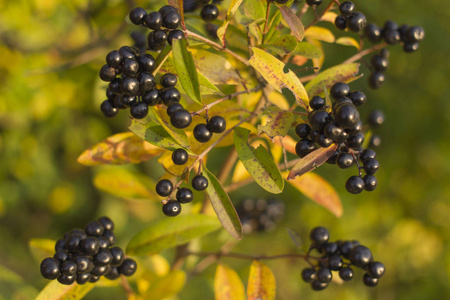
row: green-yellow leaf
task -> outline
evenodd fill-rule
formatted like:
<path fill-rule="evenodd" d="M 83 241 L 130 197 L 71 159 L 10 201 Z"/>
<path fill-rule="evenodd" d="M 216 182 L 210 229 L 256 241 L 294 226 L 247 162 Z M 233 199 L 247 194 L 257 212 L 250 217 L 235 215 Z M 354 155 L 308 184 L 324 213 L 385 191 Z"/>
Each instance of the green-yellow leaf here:
<path fill-rule="evenodd" d="M 359 50 L 360 48 L 360 44 L 354 38 L 350 37 L 340 37 L 334 42 L 337 44 L 348 46 L 352 46 Z"/>
<path fill-rule="evenodd" d="M 342 64 L 325 70 L 321 72 L 306 85 L 305 87 L 310 97 L 317 95 L 322 95 L 324 86 L 328 89 L 333 85 L 338 82 L 344 82 L 348 83 L 358 78 L 359 67 L 359 63 L 351 63 L 349 64 Z"/>
<path fill-rule="evenodd" d="M 341 217 L 343 212 L 342 204 L 339 196 L 333 187 L 325 179 L 318 175 L 314 173 L 310 172 L 299 177 L 293 180 L 287 181 L 307 197 L 325 208 L 332 213 L 337 217 Z M 287 175 L 287 171 L 286 173 L 283 175 Z"/>
<path fill-rule="evenodd" d="M 170 121 L 170 117 L 167 114 L 166 109 L 161 108 L 157 106 L 154 106 L 153 109 L 149 109 L 149 115 L 152 119 L 157 121 L 176 142 L 183 147 L 188 148 L 189 146 L 189 141 L 187 136 L 184 130 L 178 129 L 173 126 Z"/>
<path fill-rule="evenodd" d="M 222 264 L 218 264 L 215 275 L 214 288 L 215 300 L 244 300 L 246 299 L 244 286 L 238 274 L 233 269 L 226 265 Z"/>
<path fill-rule="evenodd" d="M 153 71 L 153 75 L 156 76 L 156 74 L 157 74 L 164 63 L 170 55 L 172 51 L 172 48 L 167 45 L 166 45 L 161 51 L 157 57 L 156 56 L 155 65 L 155 70 Z"/>
<path fill-rule="evenodd" d="M 39 294 L 35 300 L 74 300 L 83 299 L 84 296 L 94 288 L 95 284 L 91 284 L 79 285 L 75 283 L 71 285 L 63 285 L 54 280 L 49 282 Z"/>
<path fill-rule="evenodd" d="M 296 98 L 297 104 L 305 108 L 307 108 L 309 100 L 308 95 L 303 85 L 295 73 L 290 70 L 286 73 L 284 72 L 285 64 L 270 54 L 256 47 L 252 47 L 253 54 L 249 61 L 249 62 L 272 87 L 281 93 L 283 88 L 288 88 L 293 93 Z"/>
<path fill-rule="evenodd" d="M 191 52 L 194 58 L 195 62 L 197 68 L 199 73 L 202 74 L 214 84 L 231 84 L 235 85 L 240 84 L 241 80 L 235 67 L 225 58 L 221 55 L 217 54 L 213 52 L 201 49 L 192 49 Z"/>
<path fill-rule="evenodd" d="M 54 255 L 55 251 L 55 241 L 50 239 L 49 239 L 34 238 L 29 241 L 29 244 L 30 250 L 33 255 L 35 259 L 39 261 L 47 257 L 51 257 Z"/>
<path fill-rule="evenodd" d="M 150 121 L 146 124 L 142 124 L 139 120 L 133 119 L 129 128 L 133 133 L 141 139 L 146 141 L 158 147 L 170 150 L 175 150 L 181 147 L 169 134 L 164 127 L 154 121 Z"/>
<path fill-rule="evenodd" d="M 145 255 L 157 253 L 160 251 L 178 246 L 216 230 L 220 228 L 220 224 L 215 217 L 197 214 L 198 215 L 182 215 L 175 218 L 165 218 L 151 223 L 148 227 L 137 234 L 132 238 L 127 247 L 127 254 L 141 255 Z"/>
<path fill-rule="evenodd" d="M 282 35 L 272 40 L 268 43 L 263 45 L 263 49 L 264 48 L 278 55 L 284 55 L 292 52 L 296 49 L 297 45 L 298 42 L 297 42 L 296 38 L 291 35 Z"/>
<path fill-rule="evenodd" d="M 262 188 L 271 193 L 275 194 L 282 193 L 284 186 L 284 181 L 278 168 L 271 154 L 261 145 L 256 149 L 247 143 L 250 131 L 240 127 L 234 129 L 234 141 L 236 150 L 240 159 L 249 173 Z"/>
<path fill-rule="evenodd" d="M 227 12 L 226 17 L 222 25 L 218 28 L 217 33 L 218 39 L 222 42 L 222 46 L 225 47 L 225 34 L 228 27 L 229 23 L 233 17 L 236 11 L 239 7 L 243 0 L 232 0 Z"/>
<path fill-rule="evenodd" d="M 305 32 L 303 24 L 293 11 L 287 6 L 285 5 L 280 5 L 276 4 L 280 10 L 283 17 L 289 26 L 291 30 L 291 34 L 299 41 L 302 41 L 305 35 Z"/>
<path fill-rule="evenodd" d="M 191 53 L 187 49 L 187 39 L 181 39 L 179 40 L 173 40 L 172 45 L 173 62 L 177 71 L 177 75 L 184 90 L 189 97 L 197 103 L 201 103 L 201 98 L 199 82 L 197 71 L 194 60 Z"/>
<path fill-rule="evenodd" d="M 261 262 L 256 260 L 254 260 L 251 265 L 247 289 L 247 294 L 248 300 L 274 300 L 276 293 L 276 283 L 275 278 L 270 268 Z"/>
<path fill-rule="evenodd" d="M 182 270 L 174 270 L 162 277 L 156 277 L 152 282 L 151 280 L 150 285 L 147 290 L 143 295 L 143 299 L 148 299 L 155 300 L 166 299 L 172 297 L 180 292 L 183 288 L 186 282 L 186 273 Z"/>
<path fill-rule="evenodd" d="M 305 37 L 323 41 L 325 42 L 332 43 L 335 41 L 335 37 L 331 31 L 325 28 L 316 26 L 310 26 L 305 32 Z"/>
<path fill-rule="evenodd" d="M 236 211 L 228 195 L 224 190 L 221 184 L 218 180 L 208 169 L 204 168 L 203 174 L 208 180 L 209 184 L 205 191 L 218 218 L 224 228 L 230 235 L 239 240 L 242 238 L 243 231 L 241 223 Z"/>
<path fill-rule="evenodd" d="M 323 55 L 320 49 L 314 45 L 310 43 L 306 42 L 299 42 L 296 47 L 292 54 L 294 55 L 298 55 L 302 56 L 306 58 L 319 58 Z"/>
<path fill-rule="evenodd" d="M 283 110 L 275 106 L 269 106 L 263 113 L 263 117 L 266 116 L 268 120 L 265 125 L 258 125 L 258 135 L 262 132 L 266 133 L 271 139 L 277 136 L 282 136 L 282 137 L 286 136 L 291 127 L 294 120 L 294 114 L 290 111 Z"/>
<path fill-rule="evenodd" d="M 321 165 L 327 161 L 329 157 L 331 157 L 337 148 L 337 144 L 333 144 L 327 148 L 321 148 L 314 151 L 310 153 L 304 157 L 298 160 L 298 161 L 291 170 L 288 175 L 287 179 L 290 180 L 307 173 L 313 170 Z"/>
<path fill-rule="evenodd" d="M 241 4 L 236 12 L 235 17 L 237 22 L 245 26 L 249 25 L 256 22 L 258 23 L 264 21 L 265 14 L 263 5 L 261 0 L 246 0 Z"/>

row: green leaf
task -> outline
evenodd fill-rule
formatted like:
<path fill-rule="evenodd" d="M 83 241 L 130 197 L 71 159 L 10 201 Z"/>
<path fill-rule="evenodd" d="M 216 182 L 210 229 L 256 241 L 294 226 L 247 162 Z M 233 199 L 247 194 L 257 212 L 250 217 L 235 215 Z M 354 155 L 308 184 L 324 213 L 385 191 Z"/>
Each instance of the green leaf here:
<path fill-rule="evenodd" d="M 261 145 L 256 149 L 247 143 L 250 132 L 249 130 L 238 127 L 234 131 L 234 138 L 235 148 L 241 161 L 249 173 L 262 188 L 271 193 L 275 194 L 282 193 L 284 186 L 284 181 L 279 170 L 270 153 Z"/>
<path fill-rule="evenodd" d="M 135 135 L 144 140 L 156 146 L 173 151 L 181 147 L 169 134 L 164 127 L 154 121 L 151 121 L 143 125 L 139 120 L 132 119 L 131 126 L 130 124 L 129 128 Z"/>
<path fill-rule="evenodd" d="M 306 58 L 319 58 L 323 55 L 320 49 L 314 45 L 310 43 L 306 42 L 299 42 L 297 45 L 296 49 L 294 50 L 292 54 L 294 55 L 298 55 L 302 56 Z"/>
<path fill-rule="evenodd" d="M 283 110 L 275 106 L 269 106 L 263 113 L 263 117 L 267 115 L 268 122 L 264 125 L 258 125 L 258 134 L 264 132 L 272 139 L 277 136 L 282 136 L 282 137 L 286 136 L 291 127 L 294 120 L 294 115 L 292 112 Z"/>
<path fill-rule="evenodd" d="M 233 269 L 226 265 L 222 264 L 218 264 L 215 275 L 214 284 L 214 290 L 215 300 L 245 300 L 246 298 L 244 286 L 238 274 Z"/>
<path fill-rule="evenodd" d="M 191 53 L 187 49 L 187 39 L 181 39 L 179 40 L 173 40 L 172 45 L 173 59 L 175 67 L 177 71 L 177 75 L 184 90 L 189 97 L 196 102 L 201 104 L 201 98 L 198 75 L 197 74 L 197 70 Z"/>
<path fill-rule="evenodd" d="M 170 117 L 167 115 L 166 111 L 167 110 L 154 105 L 153 109 L 149 109 L 149 116 L 154 120 L 156 120 L 176 142 L 183 147 L 188 148 L 189 146 L 189 141 L 185 131 L 173 127 L 170 121 Z"/>
<path fill-rule="evenodd" d="M 222 25 L 218 28 L 217 33 L 218 39 L 222 42 L 222 46 L 225 47 L 225 34 L 228 26 L 236 11 L 240 5 L 243 1 L 244 0 L 232 0 L 227 12 L 226 17 Z"/>
<path fill-rule="evenodd" d="M 33 255 L 35 259 L 39 261 L 47 257 L 51 257 L 54 255 L 55 251 L 55 240 L 48 239 L 34 238 L 29 241 L 29 244 L 30 250 Z"/>
<path fill-rule="evenodd" d="M 172 53 L 172 48 L 166 45 L 161 51 L 157 57 L 155 61 L 155 70 L 153 71 L 153 75 L 156 76 L 160 69 L 163 65 L 164 63 L 170 55 L 171 51 Z"/>
<path fill-rule="evenodd" d="M 296 49 L 297 45 L 298 42 L 297 42 L 296 38 L 291 35 L 282 35 L 273 40 L 272 40 L 268 43 L 263 45 L 262 47 L 278 55 L 284 55 L 292 52 Z"/>
<path fill-rule="evenodd" d="M 265 14 L 263 5 L 261 0 L 245 0 L 239 7 L 235 15 L 236 21 L 242 25 L 247 26 L 253 23 L 257 23 L 264 22 Z"/>
<path fill-rule="evenodd" d="M 308 95 L 303 85 L 295 74 L 295 73 L 290 70 L 286 73 L 284 72 L 285 64 L 270 54 L 256 47 L 252 47 L 253 54 L 249 61 L 249 62 L 272 87 L 281 93 L 283 88 L 288 88 L 294 95 L 298 104 L 306 109 L 308 106 L 309 100 Z"/>
<path fill-rule="evenodd" d="M 310 97 L 317 95 L 322 95 L 324 86 L 328 89 L 333 85 L 338 82 L 344 82 L 348 83 L 358 78 L 359 67 L 359 63 L 352 63 L 350 64 L 342 64 L 325 70 L 321 72 L 309 82 L 305 87 Z"/>
<path fill-rule="evenodd" d="M 193 55 L 198 72 L 203 75 L 210 80 L 211 83 L 220 85 L 221 84 L 226 84 L 237 85 L 241 83 L 241 80 L 239 76 L 238 72 L 234 66 L 225 58 L 221 55 L 217 54 L 214 52 L 202 49 L 192 49 L 192 55 Z"/>
<path fill-rule="evenodd" d="M 289 173 L 287 179 L 291 180 L 298 176 L 301 176 L 313 170 L 321 165 L 327 161 L 329 157 L 331 157 L 337 148 L 337 144 L 333 144 L 327 148 L 321 148 L 312 152 L 299 160 L 294 166 Z"/>
<path fill-rule="evenodd" d="M 332 43 L 335 41 L 335 37 L 331 31 L 325 28 L 316 26 L 310 26 L 305 32 L 305 37 L 323 41 L 325 42 Z"/>
<path fill-rule="evenodd" d="M 289 26 L 291 30 L 291 33 L 298 41 L 302 41 L 305 35 L 305 32 L 304 27 L 301 21 L 289 7 L 285 5 L 280 5 L 276 4 L 280 10 L 283 17 Z"/>
<path fill-rule="evenodd" d="M 186 281 L 186 273 L 182 270 L 174 270 L 162 277 L 157 277 L 150 283 L 151 285 L 148 289 L 143 295 L 143 299 L 148 299 L 155 300 L 166 299 L 172 297 L 177 294 L 182 290 L 185 285 Z"/>
<path fill-rule="evenodd" d="M 165 218 L 154 222 L 145 229 L 140 232 L 132 238 L 127 247 L 127 254 L 140 255 L 145 255 L 157 253 L 160 251 L 184 244 L 194 239 L 202 236 L 220 228 L 220 224 L 215 217 L 199 214 L 194 215 L 182 215 L 175 218 Z"/>
<path fill-rule="evenodd" d="M 254 260 L 250 268 L 250 272 L 248 282 L 247 290 L 247 294 L 248 300 L 258 300 L 262 299 L 267 300 L 274 300 L 276 293 L 276 283 L 275 278 L 271 269 L 260 261 Z"/>
<path fill-rule="evenodd" d="M 239 240 L 242 238 L 243 231 L 241 223 L 236 211 L 228 195 L 224 190 L 222 186 L 218 180 L 208 169 L 204 168 L 203 174 L 208 180 L 209 184 L 205 191 L 219 220 L 224 228 L 230 235 Z"/>
<path fill-rule="evenodd" d="M 42 291 L 38 295 L 35 300 L 72 300 L 83 299 L 84 296 L 94 288 L 95 284 L 91 284 L 91 283 L 83 285 L 79 285 L 75 283 L 71 285 L 63 285 L 55 280 L 47 284 Z"/>

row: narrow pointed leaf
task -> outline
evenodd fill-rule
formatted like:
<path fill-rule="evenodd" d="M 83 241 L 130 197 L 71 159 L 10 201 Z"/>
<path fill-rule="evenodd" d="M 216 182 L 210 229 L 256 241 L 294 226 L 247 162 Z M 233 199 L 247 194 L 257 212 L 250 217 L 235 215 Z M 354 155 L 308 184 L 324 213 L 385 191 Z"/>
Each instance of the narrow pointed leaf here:
<path fill-rule="evenodd" d="M 263 112 L 263 116 L 267 116 L 269 121 L 264 125 L 258 125 L 258 135 L 262 132 L 266 133 L 272 139 L 277 136 L 282 136 L 282 137 L 286 136 L 291 127 L 294 120 L 294 116 L 292 112 L 281 109 L 275 106 L 270 106 Z"/>
<path fill-rule="evenodd" d="M 40 261 L 45 258 L 53 256 L 55 252 L 55 240 L 48 239 L 34 238 L 29 241 L 29 247 L 31 252 L 36 260 Z"/>
<path fill-rule="evenodd" d="M 194 60 L 191 53 L 187 49 L 187 39 L 181 39 L 179 40 L 174 40 L 172 44 L 172 48 L 173 60 L 177 73 L 178 77 L 183 88 L 186 93 L 191 99 L 200 104 L 201 104 L 201 98 L 198 75 Z"/>
<path fill-rule="evenodd" d="M 175 218 L 165 218 L 151 223 L 148 227 L 137 234 L 132 238 L 127 247 L 127 254 L 142 255 L 154 254 L 166 249 L 172 248 L 179 245 L 184 244 L 194 239 L 202 236 L 220 228 L 220 224 L 215 217 L 197 214 L 198 215 L 182 215 Z"/>
<path fill-rule="evenodd" d="M 167 115 L 166 110 L 160 107 L 155 106 L 153 109 L 149 109 L 149 115 L 161 125 L 165 130 L 176 142 L 176 143 L 185 148 L 189 148 L 189 141 L 187 136 L 184 130 L 178 129 L 173 126 L 170 121 L 170 117 Z"/>
<path fill-rule="evenodd" d="M 255 260 L 251 264 L 247 290 L 247 294 L 248 300 L 262 300 L 260 299 L 269 300 L 274 300 L 276 293 L 276 283 L 275 278 L 270 268 L 265 265 L 259 261 Z"/>
<path fill-rule="evenodd" d="M 252 48 L 253 54 L 249 61 L 249 62 L 272 87 L 281 93 L 283 88 L 287 88 L 293 93 L 296 98 L 297 104 L 305 108 L 307 108 L 309 100 L 308 95 L 303 85 L 298 78 L 295 73 L 290 70 L 286 73 L 284 72 L 285 64 L 270 54 L 258 48 L 254 47 Z"/>
<path fill-rule="evenodd" d="M 291 35 L 282 35 L 273 40 L 272 40 L 268 43 L 263 45 L 263 48 L 268 50 L 278 55 L 284 55 L 293 52 L 296 48 L 298 43 L 296 39 Z"/>
<path fill-rule="evenodd" d="M 246 299 L 244 286 L 238 274 L 233 269 L 226 265 L 222 264 L 218 264 L 215 275 L 214 288 L 215 300 L 244 300 Z"/>
<path fill-rule="evenodd" d="M 177 294 L 182 290 L 185 285 L 186 281 L 186 273 L 182 270 L 173 270 L 164 276 L 160 277 L 156 277 L 151 283 L 150 287 L 144 294 L 142 299 L 146 299 L 157 300 L 166 299 L 172 297 Z"/>
<path fill-rule="evenodd" d="M 170 55 L 172 51 L 172 49 L 170 46 L 166 45 L 161 51 L 157 57 L 156 56 L 155 65 L 155 70 L 153 71 L 153 75 L 156 76 L 156 75 L 159 71 L 163 65 L 164 63 Z"/>
<path fill-rule="evenodd" d="M 352 63 L 350 64 L 343 64 L 327 69 L 323 71 L 309 82 L 305 87 L 308 93 L 311 97 L 322 94 L 324 85 L 328 90 L 333 85 L 338 82 L 344 82 L 348 83 L 360 77 L 358 76 L 359 68 L 359 63 Z"/>
<path fill-rule="evenodd" d="M 154 121 L 151 121 L 146 124 L 143 124 L 133 118 L 131 125 L 129 127 L 130 130 L 141 139 L 146 141 L 156 146 L 173 151 L 181 147 L 167 131 L 164 127 Z"/>
<path fill-rule="evenodd" d="M 277 5 L 281 12 L 283 17 L 289 26 L 291 30 L 291 34 L 299 41 L 302 41 L 305 35 L 305 32 L 304 27 L 301 21 L 289 7 L 285 5 Z"/>
<path fill-rule="evenodd" d="M 296 49 L 293 51 L 293 55 L 299 55 L 308 58 L 319 58 L 323 55 L 320 49 L 314 45 L 308 42 L 301 42 L 297 44 Z"/>
<path fill-rule="evenodd" d="M 35 300 L 74 300 L 83 299 L 85 295 L 93 289 L 95 285 L 91 283 L 83 285 L 79 285 L 75 283 L 71 285 L 63 285 L 55 280 L 49 282 L 39 294 Z"/>
<path fill-rule="evenodd" d="M 337 144 L 333 144 L 327 148 L 321 148 L 312 152 L 299 160 L 297 164 L 292 168 L 288 175 L 287 180 L 291 180 L 298 176 L 301 176 L 315 169 L 327 161 L 329 157 L 331 157 L 337 148 Z"/>
<path fill-rule="evenodd" d="M 316 26 L 310 26 L 305 32 L 305 37 L 323 41 L 326 42 L 331 43 L 335 42 L 335 37 L 331 31 L 325 28 Z"/>
<path fill-rule="evenodd" d="M 348 37 L 340 37 L 334 42 L 337 44 L 348 46 L 352 46 L 359 50 L 360 48 L 360 44 L 354 38 Z"/>
<path fill-rule="evenodd" d="M 284 181 L 282 178 L 281 174 L 270 153 L 261 145 L 256 149 L 247 143 L 250 131 L 240 127 L 234 129 L 234 138 L 235 148 L 238 154 L 239 158 L 242 162 L 247 170 L 259 185 L 267 191 L 276 194 L 281 193 L 284 187 Z"/>
<path fill-rule="evenodd" d="M 293 180 L 287 181 L 307 197 L 327 209 L 337 217 L 341 217 L 343 212 L 342 204 L 339 196 L 331 184 L 328 183 L 325 179 L 318 175 L 311 172 Z"/>
<path fill-rule="evenodd" d="M 222 42 L 222 46 L 225 47 L 225 36 L 229 23 L 233 17 L 243 0 L 232 0 L 227 12 L 226 17 L 222 25 L 218 28 L 217 33 L 218 39 Z"/>
<path fill-rule="evenodd" d="M 205 191 L 209 198 L 215 212 L 219 220 L 224 228 L 230 235 L 239 240 L 242 238 L 243 231 L 241 223 L 236 211 L 228 195 L 224 190 L 222 186 L 218 180 L 208 169 L 204 168 L 203 174 L 208 180 L 209 184 Z"/>

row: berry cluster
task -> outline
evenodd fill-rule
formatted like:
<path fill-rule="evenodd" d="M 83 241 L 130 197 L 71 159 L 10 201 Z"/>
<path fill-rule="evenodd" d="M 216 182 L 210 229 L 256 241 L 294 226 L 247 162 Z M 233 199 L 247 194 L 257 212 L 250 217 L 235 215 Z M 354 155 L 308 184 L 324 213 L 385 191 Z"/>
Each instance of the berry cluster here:
<path fill-rule="evenodd" d="M 379 89 L 377 88 L 381 87 L 385 80 L 385 76 L 384 72 L 388 69 L 389 65 L 389 51 L 386 49 L 382 49 L 379 54 L 376 54 L 372 56 L 371 61 L 371 65 L 373 69 L 372 73 L 371 74 L 368 78 L 368 82 L 370 87 L 374 89 Z"/>
<path fill-rule="evenodd" d="M 75 282 L 81 285 L 89 282 L 93 283 L 99 280 L 102 275 L 111 280 L 117 279 L 122 274 L 126 276 L 131 276 L 136 272 L 137 266 L 136 261 L 130 258 L 125 258 L 123 250 L 119 247 L 113 247 L 116 241 L 113 221 L 107 217 L 101 217 L 96 221 L 92 221 L 87 224 L 85 230 L 79 229 L 74 229 L 66 233 L 63 238 L 56 241 L 55 248 L 56 252 L 53 257 L 46 258 L 41 262 L 40 269 L 41 273 L 44 278 L 52 280 L 57 279 L 58 282 L 65 285 L 69 285 Z"/>
<path fill-rule="evenodd" d="M 376 24 L 372 23 L 368 24 L 365 29 L 365 37 L 373 43 L 379 42 L 383 39 L 387 44 L 392 45 L 397 44 L 403 41 L 403 48 L 404 52 L 409 53 L 416 51 L 419 47 L 419 42 L 422 41 L 425 35 L 425 32 L 423 28 L 419 26 L 409 26 L 405 24 L 399 27 L 395 22 L 391 21 L 387 21 L 383 28 L 379 28 Z"/>
<path fill-rule="evenodd" d="M 237 206 L 236 209 L 242 224 L 243 230 L 246 235 L 254 232 L 269 231 L 273 231 L 276 227 L 277 224 L 283 220 L 285 213 L 285 207 L 283 203 L 275 199 L 260 199 L 256 200 L 252 199 L 246 199 Z"/>
<path fill-rule="evenodd" d="M 310 239 L 312 242 L 309 253 L 314 249 L 322 255 L 318 260 L 316 265 L 311 263 L 311 267 L 304 268 L 301 273 L 302 278 L 305 282 L 310 283 L 313 290 L 324 290 L 332 279 L 333 275 L 332 271 L 338 272 L 340 278 L 344 281 L 350 281 L 354 276 L 354 271 L 352 267 L 360 268 L 366 271 L 363 277 L 363 281 L 366 286 L 373 287 L 377 285 L 379 280 L 385 273 L 385 267 L 381 262 L 373 261 L 372 253 L 368 248 L 360 244 L 356 241 L 343 241 L 329 242 L 329 233 L 327 229 L 323 227 L 316 227 L 310 231 Z"/>
<path fill-rule="evenodd" d="M 132 23 L 136 25 L 145 26 L 152 30 L 147 37 L 148 49 L 152 51 L 158 51 L 163 49 L 167 41 L 171 46 L 173 39 L 181 39 L 185 37 L 183 32 L 177 29 L 181 22 L 181 17 L 173 6 L 168 5 L 161 7 L 158 11 L 150 12 L 148 15 L 144 8 L 139 7 L 135 8 L 129 13 L 129 17 Z"/>
<path fill-rule="evenodd" d="M 201 17 L 205 22 L 209 22 L 213 21 L 217 18 L 219 14 L 219 10 L 217 6 L 213 3 L 214 4 L 208 4 L 212 1 L 210 0 L 187 0 L 189 1 L 184 1 L 183 4 L 184 12 L 192 12 L 198 9 L 199 8 L 201 8 L 200 15 Z"/>
<path fill-rule="evenodd" d="M 366 158 L 367 153 L 372 153 L 372 150 L 365 150 L 361 149 L 365 138 L 362 124 L 359 113 L 356 107 L 363 105 L 366 101 L 366 95 L 360 91 L 350 91 L 350 87 L 345 83 L 335 83 L 330 90 L 330 94 L 335 101 L 332 105 L 331 111 L 326 105 L 325 99 L 319 96 L 315 96 L 311 99 L 309 104 L 311 109 L 308 115 L 308 123 L 299 123 L 295 129 L 296 134 L 301 138 L 297 144 L 295 149 L 298 156 L 302 158 L 315 150 L 319 147 L 329 147 L 334 143 L 339 146 L 333 155 L 326 161 L 331 164 L 335 164 L 340 168 L 345 169 L 351 167 L 355 162 L 358 166 L 359 172 L 359 176 L 353 176 L 348 179 L 346 184 L 346 188 L 350 193 L 357 194 L 365 190 L 372 191 L 376 188 L 377 182 L 373 174 L 378 171 L 379 165 L 373 154 Z M 359 167 L 358 158 L 363 163 L 363 167 Z M 368 174 L 362 178 L 362 169 Z"/>
<path fill-rule="evenodd" d="M 337 16 L 335 20 L 335 26 L 340 30 L 344 30 L 347 28 L 353 32 L 359 32 L 363 30 L 367 23 L 366 17 L 363 13 L 354 11 L 355 7 L 354 3 L 350 1 L 344 1 L 339 6 L 339 11 L 340 15 Z"/>

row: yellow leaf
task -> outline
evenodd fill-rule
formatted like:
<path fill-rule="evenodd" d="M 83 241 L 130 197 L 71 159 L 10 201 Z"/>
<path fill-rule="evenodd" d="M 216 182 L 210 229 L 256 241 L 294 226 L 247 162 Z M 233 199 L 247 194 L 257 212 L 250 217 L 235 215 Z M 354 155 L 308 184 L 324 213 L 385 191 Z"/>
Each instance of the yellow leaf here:
<path fill-rule="evenodd" d="M 274 90 L 273 90 L 269 93 L 268 98 L 269 102 L 270 102 L 279 108 L 283 110 L 287 110 L 291 107 L 290 106 L 288 102 L 284 96 L 280 93 Z"/>
<path fill-rule="evenodd" d="M 321 56 L 317 58 L 313 58 L 312 60 L 313 62 L 313 66 L 320 69 L 322 66 L 324 62 L 325 57 L 323 53 L 324 53 L 323 47 L 321 42 L 320 41 L 316 39 L 308 38 L 307 41 L 315 46 L 320 50 L 321 54 Z"/>
<path fill-rule="evenodd" d="M 286 151 L 293 154 L 296 154 L 295 149 L 295 148 L 297 141 L 294 140 L 291 136 L 287 135 L 288 136 L 283 137 L 281 141 L 278 138 L 274 140 L 275 144 L 280 145 L 282 144 Z"/>
<path fill-rule="evenodd" d="M 360 49 L 360 45 L 358 41 L 351 37 L 340 37 L 334 42 L 337 44 L 348 46 L 352 46 L 359 50 Z"/>
<path fill-rule="evenodd" d="M 187 162 L 183 165 L 177 165 L 173 163 L 172 156 L 173 151 L 166 151 L 158 160 L 158 161 L 164 168 L 167 172 L 173 175 L 177 176 L 181 176 L 185 168 L 191 165 L 196 159 L 196 157 L 190 156 L 189 157 Z"/>
<path fill-rule="evenodd" d="M 223 57 L 212 52 L 206 50 L 198 49 L 191 49 L 192 54 L 194 58 L 195 64 L 197 68 L 199 73 L 200 73 L 210 80 L 211 83 L 216 84 L 224 84 L 235 85 L 240 84 L 241 80 L 235 67 L 227 60 Z"/>
<path fill-rule="evenodd" d="M 234 270 L 227 266 L 223 264 L 218 264 L 215 275 L 214 288 L 215 296 L 215 300 L 245 300 L 245 291 L 244 286 L 241 280 L 238 275 Z"/>
<path fill-rule="evenodd" d="M 331 31 L 325 28 L 316 26 L 310 26 L 305 32 L 305 37 L 323 41 L 325 42 L 332 43 L 335 41 L 335 37 Z"/>
<path fill-rule="evenodd" d="M 228 10 L 227 13 L 226 17 L 222 25 L 218 28 L 217 33 L 218 38 L 221 40 L 223 48 L 224 46 L 225 48 L 225 34 L 229 23 L 242 2 L 244 1 L 242 0 L 232 0 Z"/>
<path fill-rule="evenodd" d="M 275 278 L 270 268 L 265 265 L 259 261 L 255 260 L 251 264 L 249 278 L 247 289 L 247 294 L 248 300 L 271 300 L 275 299 L 276 289 L 276 285 Z"/>
<path fill-rule="evenodd" d="M 323 15 L 321 19 L 321 21 L 326 21 L 334 24 L 335 20 L 337 16 L 337 14 L 333 12 L 328 11 L 328 12 Z"/>

